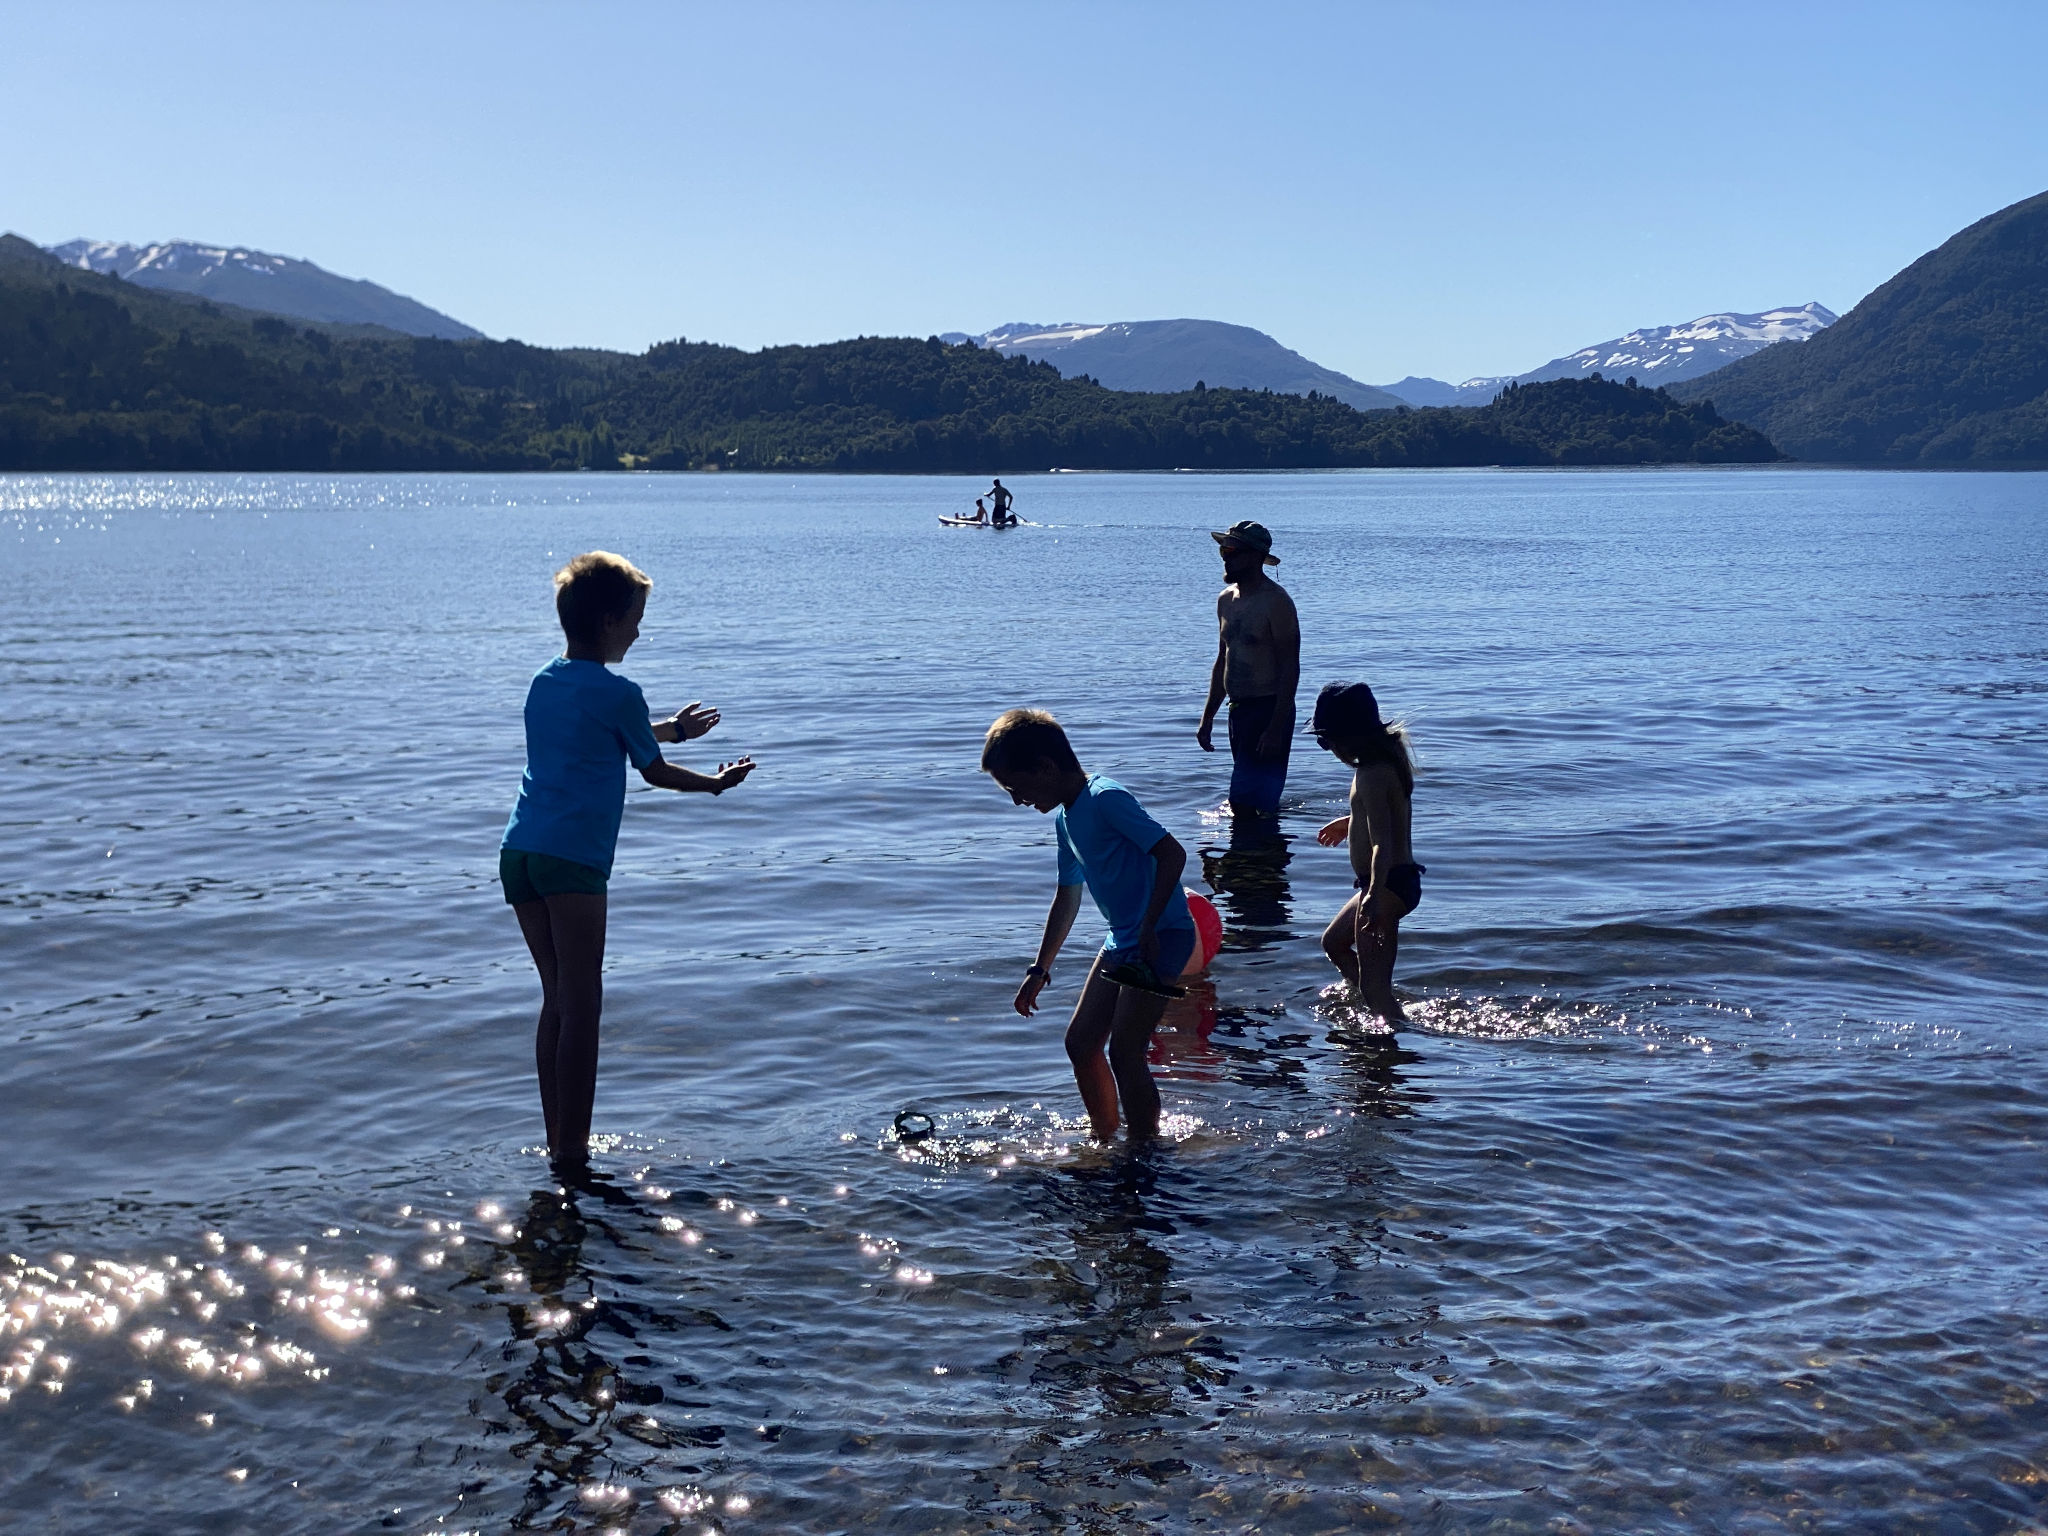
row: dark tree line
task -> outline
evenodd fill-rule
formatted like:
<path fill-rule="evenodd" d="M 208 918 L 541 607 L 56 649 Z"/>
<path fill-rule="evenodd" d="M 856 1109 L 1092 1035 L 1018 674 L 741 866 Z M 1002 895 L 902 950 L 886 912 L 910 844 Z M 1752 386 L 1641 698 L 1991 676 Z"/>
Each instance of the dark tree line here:
<path fill-rule="evenodd" d="M 874 338 L 752 352 L 678 339 L 636 356 L 501 342 L 422 340 L 364 328 L 301 325 L 149 291 L 62 266 L 23 241 L 0 239 L 0 469 L 345 470 L 635 468 L 830 471 L 1014 471 L 1054 467 L 1120 469 L 1768 462 L 1779 455 L 1762 436 L 1662 393 L 1591 379 L 1518 387 L 1485 408 L 1362 413 L 1329 397 L 1201 387 L 1179 395 L 1118 392 L 1025 359 L 932 339 Z"/>

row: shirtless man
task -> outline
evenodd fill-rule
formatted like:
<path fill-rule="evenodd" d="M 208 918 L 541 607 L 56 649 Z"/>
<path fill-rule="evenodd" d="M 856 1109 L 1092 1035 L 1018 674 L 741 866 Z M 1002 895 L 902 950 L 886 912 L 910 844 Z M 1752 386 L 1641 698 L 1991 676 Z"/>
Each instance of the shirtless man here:
<path fill-rule="evenodd" d="M 993 510 L 993 525 L 998 526 L 1006 526 L 1015 519 L 1009 510 L 1013 499 L 1012 493 L 1002 486 L 999 478 L 994 480 L 992 488 L 988 494 Z"/>
<path fill-rule="evenodd" d="M 1196 738 L 1203 750 L 1212 751 L 1213 721 L 1227 694 L 1230 708 L 1227 732 L 1233 763 L 1229 799 L 1233 812 L 1275 813 L 1284 787 L 1295 718 L 1295 696 L 1299 680 L 1300 642 L 1297 612 L 1287 592 L 1265 575 L 1265 566 L 1278 565 L 1269 531 L 1254 521 L 1242 521 L 1212 535 L 1219 545 L 1228 583 L 1218 597 L 1219 645 Z"/>

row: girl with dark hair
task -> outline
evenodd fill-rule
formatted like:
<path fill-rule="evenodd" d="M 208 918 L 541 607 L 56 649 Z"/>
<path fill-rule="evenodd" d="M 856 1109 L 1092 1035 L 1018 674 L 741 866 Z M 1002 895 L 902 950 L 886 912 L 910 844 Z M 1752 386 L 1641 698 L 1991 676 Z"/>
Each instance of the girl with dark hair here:
<path fill-rule="evenodd" d="M 1394 1028 L 1408 1022 L 1391 985 L 1400 921 L 1420 903 L 1423 866 L 1413 861 L 1410 838 L 1413 767 L 1406 728 L 1382 721 L 1375 696 L 1365 683 L 1328 684 L 1318 696 L 1311 727 L 1318 744 L 1355 770 L 1349 796 L 1350 814 L 1336 818 L 1318 831 L 1318 843 L 1333 848 L 1349 841 L 1356 890 L 1325 931 L 1321 941 L 1328 956 L 1376 1016 Z"/>

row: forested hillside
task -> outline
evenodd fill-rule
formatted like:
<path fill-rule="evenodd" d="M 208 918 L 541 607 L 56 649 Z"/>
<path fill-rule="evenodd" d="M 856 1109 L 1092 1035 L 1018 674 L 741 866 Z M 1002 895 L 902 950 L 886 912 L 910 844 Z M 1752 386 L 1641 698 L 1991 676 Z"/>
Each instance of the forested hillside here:
<path fill-rule="evenodd" d="M 1585 379 L 1521 388 L 1484 409 L 1359 412 L 1332 398 L 1217 388 L 1173 395 L 1116 392 L 1019 357 L 931 340 L 876 338 L 754 352 L 676 340 L 637 356 L 496 342 L 416 339 L 294 323 L 137 288 L 116 278 L 65 267 L 23 240 L 0 237 L 0 469 L 396 469 L 699 468 L 865 471 L 1024 471 L 1057 467 L 1118 469 L 1766 462 L 1780 456 L 1764 437 L 1659 392 Z"/>
<path fill-rule="evenodd" d="M 1970 226 L 1875 290 L 1837 323 L 1797 346 L 1774 346 L 1695 383 L 1672 386 L 1683 399 L 1714 400 L 1725 414 L 1759 428 L 1800 459 L 1901 464 L 2001 466 L 2048 463 L 2048 192 L 2006 208 Z"/>

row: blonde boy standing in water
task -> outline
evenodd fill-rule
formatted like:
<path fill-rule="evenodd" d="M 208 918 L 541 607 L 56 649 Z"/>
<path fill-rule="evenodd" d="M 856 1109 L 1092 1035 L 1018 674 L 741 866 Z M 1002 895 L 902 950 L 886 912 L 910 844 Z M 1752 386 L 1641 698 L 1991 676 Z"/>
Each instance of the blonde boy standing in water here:
<path fill-rule="evenodd" d="M 718 794 L 744 780 L 754 765 L 748 756 L 706 775 L 663 761 L 658 743 L 693 740 L 718 724 L 719 711 L 691 704 L 667 719 L 651 724 L 641 688 L 606 667 L 622 660 L 638 636 L 652 581 L 623 557 L 596 550 L 577 557 L 555 574 L 556 610 L 566 638 L 565 651 L 532 679 L 524 710 L 527 762 L 518 798 L 501 842 L 500 879 L 540 976 L 543 996 L 536 1034 L 536 1065 L 551 1160 L 564 1175 L 574 1176 L 586 1166 L 597 1068 L 608 883 L 623 807 L 628 762 L 654 787 Z"/>
<path fill-rule="evenodd" d="M 1404 727 L 1383 722 L 1373 691 L 1364 683 L 1331 684 L 1320 690 L 1311 725 L 1316 742 L 1355 770 L 1349 796 L 1350 813 L 1326 824 L 1317 834 L 1322 846 L 1337 846 L 1349 841 L 1356 891 L 1326 929 L 1322 941 L 1325 952 L 1375 1015 L 1395 1027 L 1408 1022 L 1391 985 L 1401 920 L 1419 905 L 1424 867 L 1413 860 L 1411 844 L 1412 760 Z"/>
<path fill-rule="evenodd" d="M 1015 709 L 1000 716 L 987 732 L 980 766 L 1018 803 L 1055 816 L 1059 859 L 1058 885 L 1036 958 L 1013 1000 L 1016 1012 L 1030 1017 L 1079 910 L 1084 883 L 1112 931 L 1089 971 L 1064 1039 L 1095 1137 L 1108 1142 L 1118 1127 L 1119 1100 L 1132 1139 L 1157 1136 L 1161 1102 L 1147 1062 L 1147 1047 L 1169 997 L 1179 995 L 1168 979 L 1181 975 L 1197 939 L 1181 882 L 1186 853 L 1118 782 L 1083 770 L 1062 727 L 1044 710 Z"/>

